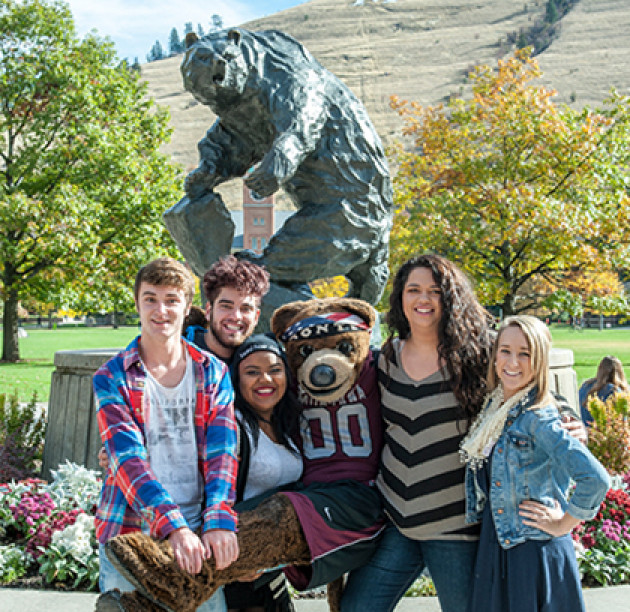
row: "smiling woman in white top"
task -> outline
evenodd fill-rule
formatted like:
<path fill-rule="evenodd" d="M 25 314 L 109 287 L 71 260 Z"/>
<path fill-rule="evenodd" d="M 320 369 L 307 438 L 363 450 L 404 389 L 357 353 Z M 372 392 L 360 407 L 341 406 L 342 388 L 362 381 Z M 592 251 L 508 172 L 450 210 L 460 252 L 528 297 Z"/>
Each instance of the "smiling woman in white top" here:
<path fill-rule="evenodd" d="M 297 448 L 291 439 L 299 414 L 297 401 L 289 387 L 289 372 L 282 349 L 275 339 L 266 335 L 253 335 L 235 350 L 231 366 L 232 377 L 235 390 L 235 407 L 241 438 L 239 445 L 239 476 L 237 480 L 237 501 L 248 500 L 298 480 L 302 473 L 302 459 Z M 293 609 L 282 572 L 263 587 L 255 588 L 253 583 L 241 582 L 230 584 L 225 590 L 229 611 L 263 612 L 287 612 Z"/>

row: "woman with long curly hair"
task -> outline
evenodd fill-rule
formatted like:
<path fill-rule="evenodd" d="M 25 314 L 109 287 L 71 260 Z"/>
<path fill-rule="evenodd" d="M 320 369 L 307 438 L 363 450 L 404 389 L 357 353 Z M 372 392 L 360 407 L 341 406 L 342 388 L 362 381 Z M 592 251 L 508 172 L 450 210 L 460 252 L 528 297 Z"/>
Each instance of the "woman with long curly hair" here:
<path fill-rule="evenodd" d="M 378 550 L 367 565 L 351 573 L 342 600 L 342 611 L 390 611 L 426 567 L 432 576 L 443 612 L 460 612 L 466 608 L 471 584 L 479 530 L 477 525 L 465 525 L 464 467 L 459 458 L 459 447 L 473 417 L 478 414 L 486 389 L 485 379 L 492 340 L 492 318 L 479 303 L 467 278 L 455 264 L 438 255 L 425 254 L 409 260 L 399 269 L 394 279 L 386 321 L 390 331 L 379 359 L 378 373 L 386 431 L 381 470 L 377 480 L 391 524 L 387 527 Z"/>

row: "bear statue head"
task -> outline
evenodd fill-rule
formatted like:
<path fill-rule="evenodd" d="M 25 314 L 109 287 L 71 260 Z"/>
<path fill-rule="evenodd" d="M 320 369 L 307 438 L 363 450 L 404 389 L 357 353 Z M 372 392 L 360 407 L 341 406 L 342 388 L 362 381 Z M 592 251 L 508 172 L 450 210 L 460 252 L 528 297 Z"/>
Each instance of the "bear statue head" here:
<path fill-rule="evenodd" d="M 200 39 L 195 33 L 189 33 L 185 40 L 187 49 L 181 65 L 181 71 L 185 88 L 201 103 L 207 105 L 218 115 L 244 92 L 248 75 L 248 66 L 241 49 L 241 34 L 238 29 L 214 31 Z"/>
<path fill-rule="evenodd" d="M 277 309 L 271 319 L 271 330 L 285 345 L 289 367 L 302 390 L 314 399 L 322 403 L 334 403 L 343 397 L 355 384 L 370 350 L 370 333 L 376 318 L 375 309 L 369 304 L 361 300 L 349 298 L 327 298 L 288 303 Z"/>

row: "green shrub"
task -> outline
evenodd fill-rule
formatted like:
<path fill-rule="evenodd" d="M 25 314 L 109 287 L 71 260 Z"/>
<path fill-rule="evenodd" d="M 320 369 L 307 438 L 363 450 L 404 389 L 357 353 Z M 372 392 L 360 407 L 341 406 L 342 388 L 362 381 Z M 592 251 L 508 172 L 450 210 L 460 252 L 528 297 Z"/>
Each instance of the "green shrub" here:
<path fill-rule="evenodd" d="M 421 597 L 438 596 L 433 582 L 429 576 L 421 575 L 410 587 L 405 594 L 405 597 Z"/>
<path fill-rule="evenodd" d="M 34 476 L 39 473 L 43 451 L 46 426 L 45 416 L 39 412 L 37 405 L 37 395 L 35 394 L 27 405 L 20 405 L 17 395 L 0 394 L 0 482 L 8 482 L 12 480 L 21 480 Z"/>
<path fill-rule="evenodd" d="M 604 402 L 595 395 L 589 398 L 588 406 L 593 419 L 590 429 L 588 444 L 589 449 L 611 474 L 624 474 L 630 470 L 630 430 L 629 411 L 630 395 L 623 393 L 615 393 Z"/>

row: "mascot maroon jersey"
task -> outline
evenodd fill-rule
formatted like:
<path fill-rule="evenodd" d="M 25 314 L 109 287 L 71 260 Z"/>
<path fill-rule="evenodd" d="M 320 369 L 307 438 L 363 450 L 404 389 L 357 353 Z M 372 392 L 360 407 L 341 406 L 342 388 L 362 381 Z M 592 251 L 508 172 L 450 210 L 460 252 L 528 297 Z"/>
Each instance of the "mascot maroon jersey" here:
<path fill-rule="evenodd" d="M 356 385 L 336 404 L 319 403 L 304 393 L 299 393 L 299 401 L 303 408 L 300 424 L 300 438 L 297 442 L 304 457 L 304 469 L 302 481 L 306 485 L 316 482 L 333 482 L 345 479 L 353 479 L 367 484 L 375 479 L 378 469 L 383 440 L 383 434 L 380 399 L 374 362 L 374 356 L 370 353 L 364 364 Z"/>
<path fill-rule="evenodd" d="M 374 357 L 371 353 L 363 366 L 356 385 L 336 404 L 319 404 L 304 394 L 299 394 L 303 409 L 298 443 L 304 458 L 303 482 L 297 484 L 294 490 L 283 492 L 291 501 L 296 511 L 311 553 L 311 565 L 286 567 L 284 572 L 294 587 L 303 590 L 326 584 L 347 572 L 366 563 L 374 553 L 384 522 L 380 497 L 373 483 L 378 470 L 383 438 L 380 399 L 374 362 Z"/>

